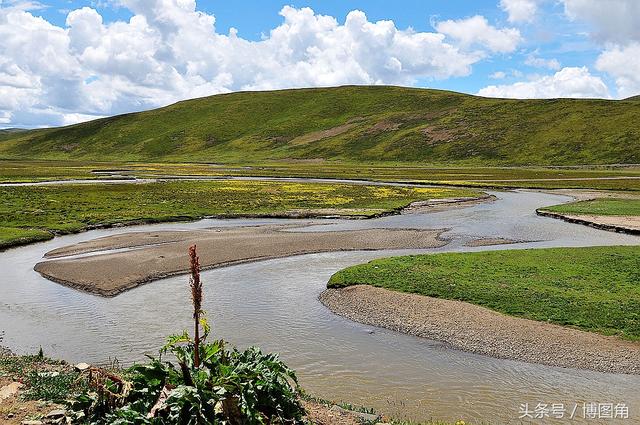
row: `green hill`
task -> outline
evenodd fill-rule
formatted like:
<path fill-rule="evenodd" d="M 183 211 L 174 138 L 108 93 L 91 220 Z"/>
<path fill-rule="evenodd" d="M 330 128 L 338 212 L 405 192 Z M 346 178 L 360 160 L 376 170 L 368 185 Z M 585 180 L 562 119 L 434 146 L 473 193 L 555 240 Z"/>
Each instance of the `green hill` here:
<path fill-rule="evenodd" d="M 528 164 L 553 165 L 640 163 L 640 108 L 636 101 L 581 100 L 573 99 L 529 100 L 489 99 L 446 91 L 380 86 L 344 86 L 346 87 L 234 93 L 184 101 L 160 109 L 117 116 L 65 127 L 4 134 L 0 139 L 0 158 L 223 162 L 254 162 L 284 159 L 330 159 L 379 162 L 390 161 L 448 164 L 524 165 Z"/>

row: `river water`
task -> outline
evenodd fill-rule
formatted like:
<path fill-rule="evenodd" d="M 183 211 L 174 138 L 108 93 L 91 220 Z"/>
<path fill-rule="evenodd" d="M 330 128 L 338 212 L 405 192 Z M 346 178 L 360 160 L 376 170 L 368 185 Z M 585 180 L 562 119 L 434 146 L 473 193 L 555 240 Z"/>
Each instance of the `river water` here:
<path fill-rule="evenodd" d="M 626 403 L 632 418 L 619 423 L 640 423 L 640 376 L 618 375 L 550 367 L 487 357 L 454 350 L 436 342 L 351 322 L 328 311 L 317 299 L 332 274 L 343 267 L 394 254 L 562 246 L 639 245 L 640 237 L 607 232 L 534 215 L 537 208 L 569 201 L 567 196 L 518 191 L 493 193 L 498 199 L 494 202 L 441 212 L 397 215 L 371 220 L 305 220 L 311 224 L 305 231 L 375 228 L 429 228 L 450 229 L 442 236 L 451 242 L 443 248 L 419 251 L 340 252 L 298 256 L 227 267 L 203 272 L 205 295 L 204 306 L 212 322 L 215 335 L 241 347 L 257 345 L 267 351 L 276 351 L 298 374 L 304 388 L 313 395 L 372 407 L 399 418 L 487 421 L 498 424 L 520 423 L 520 404 L 528 403 L 531 411 L 537 403 L 563 403 L 567 410 L 564 421 L 577 404 L 575 423 L 600 423 L 582 418 L 583 402 Z M 281 223 L 288 220 L 209 220 L 97 230 L 0 252 L 0 327 L 5 345 L 17 352 L 35 352 L 41 345 L 47 355 L 69 360 L 103 363 L 116 357 L 125 366 L 162 346 L 166 335 L 190 328 L 189 295 L 186 276 L 177 276 L 147 284 L 113 298 L 102 298 L 49 282 L 31 269 L 51 249 L 103 236 L 135 231 L 192 229 L 196 228 Z M 530 242 L 478 248 L 465 248 L 464 243 L 477 237 L 501 237 Z"/>

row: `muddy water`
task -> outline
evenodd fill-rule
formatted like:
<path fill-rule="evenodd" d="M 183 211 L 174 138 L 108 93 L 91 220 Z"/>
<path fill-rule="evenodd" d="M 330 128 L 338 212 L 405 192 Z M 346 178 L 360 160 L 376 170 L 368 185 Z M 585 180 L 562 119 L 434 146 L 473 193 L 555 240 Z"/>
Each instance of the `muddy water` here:
<path fill-rule="evenodd" d="M 246 264 L 204 272 L 205 306 L 214 324 L 214 333 L 242 347 L 256 344 L 269 351 L 277 351 L 297 371 L 307 391 L 327 398 L 371 406 L 395 416 L 417 419 L 463 419 L 496 423 L 519 423 L 519 404 L 562 403 L 570 410 L 578 403 L 576 423 L 598 423 L 597 419 L 582 421 L 582 402 L 627 403 L 632 418 L 621 423 L 640 423 L 640 376 L 616 375 L 548 367 L 490 358 L 452 350 L 438 343 L 348 321 L 331 313 L 316 300 L 331 274 L 344 267 L 381 257 L 408 251 L 385 251 L 377 252 L 348 252 L 317 254 Z M 167 334 L 189 327 L 189 304 L 186 277 L 174 277 L 152 283 L 108 299 L 86 294 L 49 282 L 31 269 L 51 249 L 96 237 L 139 230 L 186 229 L 280 222 L 284 220 L 204 220 L 195 222 L 92 231 L 0 253 L 0 331 L 4 331 L 4 344 L 18 352 L 35 351 L 41 344 L 45 353 L 75 361 L 103 362 L 114 357 L 127 364 L 160 346 Z M 447 246 L 426 252 L 539 247 L 639 244 L 640 238 L 607 232 L 534 215 L 535 208 L 567 201 L 567 197 L 529 192 L 497 193 L 498 201 L 466 208 L 428 214 L 410 214 L 371 220 L 314 221 L 307 231 L 371 228 L 450 228 L 443 236 L 451 240 Z M 493 247 L 467 248 L 462 245 L 474 237 L 499 237 L 536 242 Z"/>

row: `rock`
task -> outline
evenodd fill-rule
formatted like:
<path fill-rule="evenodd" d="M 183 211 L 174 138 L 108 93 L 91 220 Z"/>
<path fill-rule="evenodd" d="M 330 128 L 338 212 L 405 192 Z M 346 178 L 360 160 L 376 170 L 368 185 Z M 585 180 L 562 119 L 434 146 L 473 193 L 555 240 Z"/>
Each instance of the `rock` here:
<path fill-rule="evenodd" d="M 58 409 L 50 412 L 44 417 L 48 419 L 64 418 L 66 415 L 66 411 L 62 409 Z"/>
<path fill-rule="evenodd" d="M 380 415 L 361 412 L 353 412 L 351 413 L 355 415 L 358 417 L 364 422 L 373 422 L 378 420 Z"/>
<path fill-rule="evenodd" d="M 26 420 L 21 422 L 21 425 L 43 425 L 43 422 L 42 422 L 38 420 Z"/>
<path fill-rule="evenodd" d="M 60 375 L 60 372 L 56 371 L 51 371 L 53 372 L 44 372 L 38 373 L 38 376 L 43 377 L 56 377 Z"/>
<path fill-rule="evenodd" d="M 0 388 L 0 402 L 1 402 L 6 399 L 18 394 L 19 390 L 23 385 L 22 383 L 18 382 L 13 382 Z"/>
<path fill-rule="evenodd" d="M 56 425 L 63 424 L 67 422 L 66 411 L 62 409 L 57 409 L 48 413 L 44 418 L 44 423 L 50 425 Z"/>
<path fill-rule="evenodd" d="M 82 362 L 75 365 L 75 370 L 79 371 L 80 372 L 84 371 L 90 368 L 91 367 L 90 364 Z"/>
<path fill-rule="evenodd" d="M 13 353 L 8 348 L 0 346 L 0 357 L 8 357 L 13 355 Z"/>

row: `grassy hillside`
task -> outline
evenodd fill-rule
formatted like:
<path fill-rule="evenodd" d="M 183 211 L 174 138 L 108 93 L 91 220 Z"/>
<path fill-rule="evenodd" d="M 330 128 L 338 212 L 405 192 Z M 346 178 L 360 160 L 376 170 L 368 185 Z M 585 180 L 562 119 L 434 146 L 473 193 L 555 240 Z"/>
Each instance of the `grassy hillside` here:
<path fill-rule="evenodd" d="M 235 93 L 185 101 L 161 109 L 112 117 L 72 126 L 4 135 L 0 139 L 0 157 L 11 158 L 155 161 L 246 162 L 285 159 L 336 159 L 346 161 L 383 161 L 503 165 L 543 164 L 548 165 L 640 163 L 640 108 L 635 100 L 618 101 L 561 99 L 545 100 L 512 100 L 483 98 L 445 91 L 379 86 L 347 87 Z"/>

